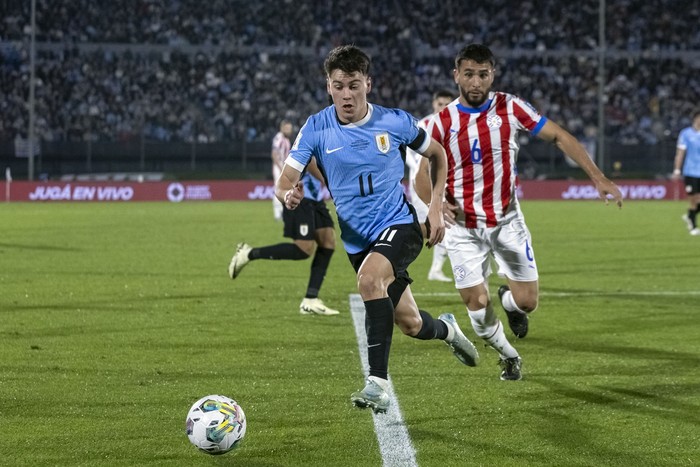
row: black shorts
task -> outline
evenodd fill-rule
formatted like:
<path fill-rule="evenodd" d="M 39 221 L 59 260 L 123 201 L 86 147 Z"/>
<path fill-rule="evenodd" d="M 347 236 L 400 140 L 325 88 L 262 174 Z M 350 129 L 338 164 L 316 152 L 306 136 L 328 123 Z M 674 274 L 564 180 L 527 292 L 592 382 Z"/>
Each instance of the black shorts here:
<path fill-rule="evenodd" d="M 284 231 L 283 236 L 297 240 L 315 240 L 315 230 L 327 227 L 334 228 L 334 223 L 324 201 L 316 201 L 304 198 L 296 209 L 290 211 L 284 206 L 283 213 Z"/>
<path fill-rule="evenodd" d="M 685 190 L 687 195 L 692 195 L 700 193 L 700 178 L 696 177 L 685 176 L 684 179 Z"/>
<path fill-rule="evenodd" d="M 391 226 L 384 230 L 377 240 L 366 249 L 361 252 L 347 255 L 356 273 L 370 252 L 378 252 L 389 260 L 394 270 L 395 280 L 389 287 L 389 295 L 395 307 L 405 289 L 412 281 L 407 270 L 409 266 L 418 256 L 422 248 L 423 239 L 419 223 L 416 221 L 410 224 L 400 224 Z"/>

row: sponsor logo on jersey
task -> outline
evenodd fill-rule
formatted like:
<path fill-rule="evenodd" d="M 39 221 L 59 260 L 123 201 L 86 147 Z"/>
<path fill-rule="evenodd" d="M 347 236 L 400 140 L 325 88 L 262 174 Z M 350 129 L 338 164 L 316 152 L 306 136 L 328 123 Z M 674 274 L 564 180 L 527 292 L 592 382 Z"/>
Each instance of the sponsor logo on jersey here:
<path fill-rule="evenodd" d="M 386 133 L 381 133 L 375 136 L 375 139 L 378 150 L 385 154 L 390 150 L 390 141 L 389 134 L 385 132 Z"/>

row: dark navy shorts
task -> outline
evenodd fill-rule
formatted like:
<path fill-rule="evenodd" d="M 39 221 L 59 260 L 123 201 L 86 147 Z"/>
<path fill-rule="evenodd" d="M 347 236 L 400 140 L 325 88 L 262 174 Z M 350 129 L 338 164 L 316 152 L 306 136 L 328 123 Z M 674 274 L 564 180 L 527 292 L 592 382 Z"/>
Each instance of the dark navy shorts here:
<path fill-rule="evenodd" d="M 288 210 L 285 206 L 283 210 L 284 236 L 296 240 L 315 240 L 315 230 L 327 227 L 334 228 L 334 223 L 324 201 L 316 201 L 305 198 L 304 197 L 297 208 L 293 210 Z"/>

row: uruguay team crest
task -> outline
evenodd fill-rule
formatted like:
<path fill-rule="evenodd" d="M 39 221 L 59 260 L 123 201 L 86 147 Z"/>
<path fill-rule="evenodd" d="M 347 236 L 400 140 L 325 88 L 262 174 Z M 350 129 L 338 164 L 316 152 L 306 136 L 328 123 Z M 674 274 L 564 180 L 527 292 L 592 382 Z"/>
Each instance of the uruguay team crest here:
<path fill-rule="evenodd" d="M 375 138 L 378 150 L 385 154 L 389 151 L 390 147 L 391 147 L 390 142 L 389 134 L 385 132 L 376 135 Z"/>

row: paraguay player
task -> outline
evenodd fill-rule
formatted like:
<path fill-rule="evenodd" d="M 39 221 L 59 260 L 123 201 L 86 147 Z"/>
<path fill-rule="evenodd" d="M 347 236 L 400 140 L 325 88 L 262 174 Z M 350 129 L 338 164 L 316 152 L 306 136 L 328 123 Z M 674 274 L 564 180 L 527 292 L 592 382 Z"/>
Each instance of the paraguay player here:
<path fill-rule="evenodd" d="M 582 145 L 567 131 L 539 114 L 530 104 L 511 94 L 491 91 L 495 70 L 495 59 L 490 49 L 482 44 L 471 44 L 461 49 L 456 57 L 453 78 L 459 89 L 460 97 L 432 118 L 428 131 L 446 150 L 448 165 L 446 196 L 455 225 L 448 229 L 444 242 L 453 268 L 456 286 L 467 309 L 475 332 L 500 354 L 501 380 L 521 380 L 521 357 L 506 337 L 501 323 L 493 311 L 486 281 L 490 273 L 490 256 L 494 257 L 502 274 L 506 276 L 509 285 L 500 287 L 498 293 L 507 315 L 511 329 L 517 337 L 524 338 L 528 330 L 528 314 L 536 309 L 538 302 L 538 273 L 530 235 L 516 196 L 516 164 L 518 149 L 518 131 L 526 131 L 554 144 L 581 167 L 594 183 L 600 195 L 606 202 L 609 194 L 620 207 L 623 198 L 617 186 L 605 177 L 592 161 Z M 422 163 L 417 184 L 421 197 L 429 200 L 427 165 Z"/>

